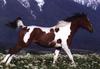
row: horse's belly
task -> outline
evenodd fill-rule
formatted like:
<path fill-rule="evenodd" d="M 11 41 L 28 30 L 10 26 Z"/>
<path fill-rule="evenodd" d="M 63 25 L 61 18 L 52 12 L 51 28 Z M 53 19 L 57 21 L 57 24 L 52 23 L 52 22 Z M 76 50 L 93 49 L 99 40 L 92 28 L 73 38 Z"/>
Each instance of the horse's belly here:
<path fill-rule="evenodd" d="M 50 48 L 55 47 L 56 43 L 54 42 L 50 42 L 43 41 L 39 42 L 36 42 L 36 44 L 41 45 L 39 46 Z"/>

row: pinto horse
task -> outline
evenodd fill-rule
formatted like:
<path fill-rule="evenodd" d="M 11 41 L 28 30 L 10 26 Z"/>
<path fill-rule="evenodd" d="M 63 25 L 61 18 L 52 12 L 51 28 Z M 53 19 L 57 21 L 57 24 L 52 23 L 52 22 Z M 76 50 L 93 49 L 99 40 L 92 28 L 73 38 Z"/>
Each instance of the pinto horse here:
<path fill-rule="evenodd" d="M 17 42 L 15 47 L 10 49 L 9 50 L 9 54 L 7 54 L 3 60 L 2 59 L 1 63 L 6 63 L 7 66 L 11 61 L 15 54 L 21 50 L 21 49 L 26 48 L 32 43 L 32 42 L 41 45 L 39 46 L 48 47 L 55 48 L 54 56 L 53 61 L 53 63 L 54 65 L 57 60 L 60 50 L 61 49 L 63 49 L 66 53 L 74 66 L 75 64 L 75 63 L 71 52 L 69 48 L 72 42 L 72 39 L 74 35 L 77 31 L 79 28 L 83 28 L 90 32 L 93 32 L 93 28 L 92 25 L 88 19 L 86 14 L 82 13 L 77 13 L 79 14 L 76 14 L 72 16 L 67 18 L 68 19 L 64 19 L 60 21 L 58 21 L 58 22 L 55 26 L 49 27 L 33 26 L 34 25 L 30 26 L 25 26 L 23 23 L 22 18 L 18 17 L 17 16 L 16 20 L 13 21 L 6 25 L 12 28 L 20 28 L 18 41 Z"/>

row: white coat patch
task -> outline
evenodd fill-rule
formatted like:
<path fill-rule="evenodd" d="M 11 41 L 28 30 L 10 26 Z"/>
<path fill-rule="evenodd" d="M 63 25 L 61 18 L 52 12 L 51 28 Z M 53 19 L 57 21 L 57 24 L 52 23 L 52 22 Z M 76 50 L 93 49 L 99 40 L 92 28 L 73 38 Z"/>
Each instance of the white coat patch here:
<path fill-rule="evenodd" d="M 71 31 L 70 26 L 71 26 L 71 22 L 68 22 L 67 24 L 67 21 L 65 26 L 63 26 L 59 27 L 59 31 L 57 32 L 55 32 L 55 36 L 56 34 L 54 41 L 57 41 L 57 39 L 61 39 L 62 41 L 66 41 L 67 38 L 68 40 L 68 36 L 69 36 Z"/>
<path fill-rule="evenodd" d="M 30 30 L 25 34 L 23 39 L 26 44 L 29 38 L 30 38 L 30 34 L 31 34 L 35 26 L 26 26 L 28 27 L 26 28 Z"/>
<path fill-rule="evenodd" d="M 32 32 L 34 29 L 35 28 L 39 28 L 43 31 L 47 33 L 50 32 L 50 29 L 54 29 L 58 27 L 59 27 L 60 31 L 59 29 L 59 32 L 55 32 L 55 36 L 56 34 L 54 41 L 58 41 L 56 40 L 59 39 L 63 40 L 67 38 L 68 38 L 69 34 L 70 36 L 71 29 L 70 31 L 71 22 L 61 21 L 58 23 L 58 25 L 52 27 L 48 27 L 34 26 L 27 26 L 27 29 L 29 29 L 29 31 L 25 33 L 27 34 L 25 34 L 23 39 L 25 43 L 27 43 L 29 38 L 30 38 L 30 36 Z"/>
<path fill-rule="evenodd" d="M 25 26 L 26 25 L 24 25 L 22 20 L 18 20 L 17 27 L 19 28 L 21 25 L 23 29 Z"/>
<path fill-rule="evenodd" d="M 30 36 L 32 32 L 34 29 L 35 28 L 39 28 L 43 31 L 47 33 L 50 32 L 50 28 L 52 27 L 47 28 L 49 27 L 45 27 L 35 26 L 27 26 L 27 29 L 29 29 L 29 31 L 25 33 L 27 34 L 25 34 L 23 39 L 25 43 L 27 43 L 29 38 L 30 38 Z"/>

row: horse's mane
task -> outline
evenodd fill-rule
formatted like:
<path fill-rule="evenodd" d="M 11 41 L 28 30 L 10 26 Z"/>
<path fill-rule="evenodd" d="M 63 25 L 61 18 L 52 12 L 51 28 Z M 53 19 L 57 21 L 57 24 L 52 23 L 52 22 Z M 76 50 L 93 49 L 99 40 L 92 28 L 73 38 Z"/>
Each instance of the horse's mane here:
<path fill-rule="evenodd" d="M 86 14 L 82 13 L 75 13 L 73 16 L 69 17 L 66 19 L 64 19 L 64 21 L 68 21 L 69 22 L 73 20 L 74 19 L 86 16 Z"/>
<path fill-rule="evenodd" d="M 85 16 L 86 18 L 87 15 L 83 13 L 75 13 L 73 16 L 69 17 L 66 19 L 64 19 L 58 22 L 56 26 L 57 27 L 62 27 L 68 24 L 68 22 L 70 22 L 77 18 L 84 17 Z"/>

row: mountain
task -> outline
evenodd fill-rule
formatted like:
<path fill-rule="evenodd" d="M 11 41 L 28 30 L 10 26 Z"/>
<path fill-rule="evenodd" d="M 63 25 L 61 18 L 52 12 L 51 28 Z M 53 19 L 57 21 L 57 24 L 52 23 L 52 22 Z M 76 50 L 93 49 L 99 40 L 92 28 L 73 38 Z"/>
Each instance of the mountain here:
<path fill-rule="evenodd" d="M 100 0 L 73 0 L 74 2 L 84 5 L 88 7 L 92 7 L 95 11 L 99 6 L 100 4 Z"/>
<path fill-rule="evenodd" d="M 100 6 L 99 8 L 100 1 L 98 0 L 0 0 L 0 33 L 1 31 L 0 36 L 0 43 L 14 43 L 16 42 L 18 38 L 17 39 L 18 35 L 18 30 L 16 30 L 16 31 L 9 28 L 5 26 L 6 22 L 7 24 L 8 22 L 13 20 L 18 16 L 22 17 L 24 22 L 25 22 L 26 25 L 33 25 L 48 26 L 52 26 L 56 24 L 57 22 L 58 21 L 62 19 L 66 18 L 73 15 L 74 13 L 81 12 L 85 12 L 89 18 L 91 22 L 93 25 L 94 29 L 94 33 L 92 34 L 91 34 L 86 31 L 82 29 L 79 30 L 76 34 L 73 40 L 72 47 L 72 48 L 92 50 L 95 51 L 100 51 L 100 35 L 99 37 L 100 31 L 99 29 L 100 25 L 99 21 L 100 19 L 99 20 L 100 12 Z"/>
<path fill-rule="evenodd" d="M 18 6 L 18 4 L 22 6 L 24 8 L 35 18 L 36 18 L 35 14 L 34 13 L 34 9 L 33 11 L 34 7 L 33 8 L 34 4 L 37 6 L 39 11 L 42 11 L 42 7 L 45 3 L 44 0 L 17 0 L 13 1 L 15 0 L 11 1 L 13 0 L 8 1 L 4 0 L 1 0 L 1 4 L 0 4 L 2 9 L 3 8 L 10 6 L 9 5 L 11 6 L 12 4 L 17 6 L 12 6 L 14 7 Z"/>

